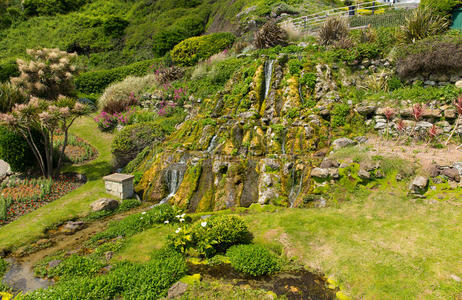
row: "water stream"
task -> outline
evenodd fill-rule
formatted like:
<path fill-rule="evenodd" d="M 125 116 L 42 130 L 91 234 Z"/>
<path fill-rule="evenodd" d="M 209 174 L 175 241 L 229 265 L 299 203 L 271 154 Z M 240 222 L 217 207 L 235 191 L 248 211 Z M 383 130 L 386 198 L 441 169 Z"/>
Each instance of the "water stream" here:
<path fill-rule="evenodd" d="M 291 189 L 288 197 L 291 207 L 293 207 L 295 203 L 295 202 L 299 195 L 302 189 L 303 181 L 303 171 L 300 172 L 300 177 L 297 183 L 297 174 L 295 166 L 292 170 L 292 174 L 291 176 L 293 181 Z"/>
<path fill-rule="evenodd" d="M 35 277 L 33 271 L 32 266 L 26 263 L 22 263 L 12 258 L 6 259 L 9 264 L 9 269 L 4 278 L 3 281 L 5 284 L 12 288 L 15 293 L 21 291 L 24 293 L 30 292 L 41 288 L 45 288 L 49 287 L 52 283 L 51 281 Z"/>
<path fill-rule="evenodd" d="M 273 70 L 274 60 L 267 60 L 265 63 L 264 69 L 265 75 L 265 87 L 264 98 L 266 99 L 269 93 L 270 89 L 272 76 Z"/>
<path fill-rule="evenodd" d="M 152 206 L 153 207 L 166 203 L 175 195 L 179 188 L 183 180 L 186 169 L 187 168 L 186 163 L 182 158 L 178 163 L 173 164 L 167 168 L 165 175 L 169 194 L 164 198 L 157 204 Z"/>
<path fill-rule="evenodd" d="M 217 135 L 213 135 L 213 136 L 208 147 L 206 151 L 208 152 L 206 153 L 211 153 L 217 146 L 217 141 L 218 137 Z"/>

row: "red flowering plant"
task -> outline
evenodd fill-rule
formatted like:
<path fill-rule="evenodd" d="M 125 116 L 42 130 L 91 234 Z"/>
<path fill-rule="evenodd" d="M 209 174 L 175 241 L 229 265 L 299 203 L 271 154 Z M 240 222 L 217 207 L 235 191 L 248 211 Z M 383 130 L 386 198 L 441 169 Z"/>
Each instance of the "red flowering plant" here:
<path fill-rule="evenodd" d="M 388 107 L 384 110 L 384 114 L 387 120 L 386 137 L 388 140 L 389 130 L 389 126 L 390 120 L 392 120 L 395 115 L 395 112 L 393 108 Z"/>
<path fill-rule="evenodd" d="M 182 106 L 188 98 L 188 87 L 179 87 L 177 88 L 168 83 L 161 85 L 162 96 L 162 100 L 157 103 L 158 115 L 163 116 L 168 115 L 174 108 L 178 106 Z"/>

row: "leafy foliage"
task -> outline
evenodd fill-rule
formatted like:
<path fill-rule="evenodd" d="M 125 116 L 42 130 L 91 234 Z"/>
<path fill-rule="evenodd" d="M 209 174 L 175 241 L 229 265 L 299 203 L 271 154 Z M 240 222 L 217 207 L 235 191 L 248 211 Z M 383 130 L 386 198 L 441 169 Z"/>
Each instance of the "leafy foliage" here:
<path fill-rule="evenodd" d="M 429 8 L 441 15 L 444 16 L 448 16 L 451 12 L 452 10 L 458 6 L 462 5 L 462 1 L 460 0 L 421 0 L 420 5 L 421 7 L 425 8 Z"/>
<path fill-rule="evenodd" d="M 253 237 L 244 222 L 239 218 L 235 216 L 225 215 L 212 217 L 205 220 L 198 220 L 190 226 L 186 226 L 177 230 L 176 234 L 169 236 L 168 244 L 172 248 L 178 251 L 183 252 L 194 250 L 201 255 L 208 257 L 212 257 L 217 253 L 224 253 L 230 247 L 234 245 L 250 243 Z"/>
<path fill-rule="evenodd" d="M 160 128 L 156 122 L 148 122 L 146 123 L 139 123 L 127 126 L 117 133 L 112 144 L 112 153 L 114 157 L 114 164 L 116 168 L 123 167 L 136 157 L 144 148 L 156 142 L 164 140 L 165 132 Z"/>
<path fill-rule="evenodd" d="M 12 171 L 25 171 L 27 167 L 34 166 L 35 162 L 35 158 L 30 147 L 25 139 L 22 135 L 11 130 L 4 126 L 0 126 L 0 157 L 5 161 L 11 165 Z M 39 139 L 40 137 L 38 132 L 34 130 L 32 132 L 36 139 Z M 42 146 L 39 147 L 43 148 Z"/>
<path fill-rule="evenodd" d="M 448 28 L 449 24 L 445 18 L 435 14 L 433 10 L 425 8 L 420 8 L 413 11 L 406 19 L 406 24 L 402 27 L 402 31 L 405 39 L 409 42 L 422 39 L 442 32 Z"/>
<path fill-rule="evenodd" d="M 175 46 L 172 51 L 171 54 L 172 59 L 175 63 L 186 66 L 190 66 L 195 64 L 201 60 L 204 60 L 219 52 L 231 47 L 235 38 L 231 33 L 216 33 L 187 39 Z"/>
<path fill-rule="evenodd" d="M 263 275 L 270 274 L 280 269 L 280 264 L 278 260 L 275 256 L 262 246 L 253 244 L 247 245 L 237 245 L 233 246 L 227 250 L 226 255 L 230 260 L 232 267 L 237 270 L 246 274 L 254 276 L 259 276 Z"/>

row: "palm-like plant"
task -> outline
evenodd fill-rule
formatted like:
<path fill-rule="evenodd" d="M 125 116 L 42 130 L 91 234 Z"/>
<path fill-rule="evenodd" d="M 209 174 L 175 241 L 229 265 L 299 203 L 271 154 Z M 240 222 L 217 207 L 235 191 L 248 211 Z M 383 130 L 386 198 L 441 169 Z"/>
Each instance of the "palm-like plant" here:
<path fill-rule="evenodd" d="M 437 14 L 432 10 L 428 8 L 421 8 L 414 10 L 410 16 L 406 18 L 406 24 L 401 27 L 404 35 L 405 40 L 409 42 L 413 42 L 439 33 L 444 31 L 449 27 L 449 23 L 446 19 Z"/>

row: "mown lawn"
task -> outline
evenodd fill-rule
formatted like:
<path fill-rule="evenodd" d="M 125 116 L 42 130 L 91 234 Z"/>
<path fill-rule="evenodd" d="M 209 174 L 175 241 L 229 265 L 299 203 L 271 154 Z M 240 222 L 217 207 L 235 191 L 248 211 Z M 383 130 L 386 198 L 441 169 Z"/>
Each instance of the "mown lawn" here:
<path fill-rule="evenodd" d="M 430 204 L 421 200 L 413 201 L 406 196 L 406 183 L 389 182 L 384 179 L 382 187 L 367 191 L 362 191 L 348 201 L 324 209 L 280 209 L 276 212 L 257 212 L 250 210 L 242 215 L 255 235 L 255 241 L 273 248 L 282 247 L 288 256 L 301 262 L 308 267 L 321 272 L 335 279 L 345 293 L 356 299 L 455 299 L 462 296 L 462 283 L 454 280 L 451 275 L 462 277 L 462 231 L 460 227 L 462 220 L 461 200 L 457 203 L 441 202 Z M 136 261 L 145 261 L 153 249 L 160 248 L 168 235 L 177 227 L 167 225 L 145 231 L 128 239 L 126 244 L 116 258 Z"/>
<path fill-rule="evenodd" d="M 7 225 L 0 228 L 0 249 L 15 249 L 40 238 L 46 229 L 63 221 L 87 214 L 90 209 L 90 203 L 106 195 L 102 178 L 111 172 L 111 150 L 112 135 L 107 133 L 103 133 L 99 131 L 92 117 L 84 117 L 77 120 L 71 129 L 72 133 L 84 139 L 97 149 L 98 153 L 98 157 L 94 160 L 79 166 L 70 166 L 63 169 L 63 172 L 77 172 L 87 175 L 88 181 L 86 184 L 63 197 L 35 211 L 21 217 L 15 221 Z"/>

